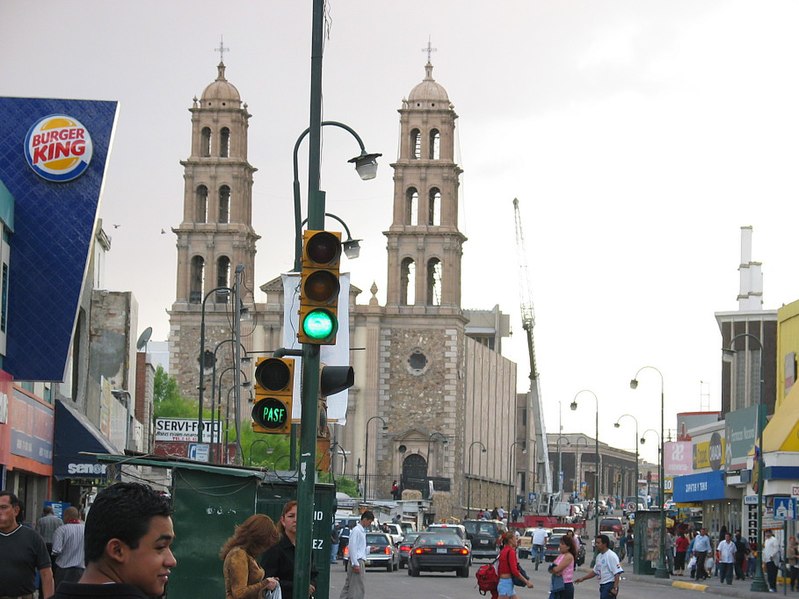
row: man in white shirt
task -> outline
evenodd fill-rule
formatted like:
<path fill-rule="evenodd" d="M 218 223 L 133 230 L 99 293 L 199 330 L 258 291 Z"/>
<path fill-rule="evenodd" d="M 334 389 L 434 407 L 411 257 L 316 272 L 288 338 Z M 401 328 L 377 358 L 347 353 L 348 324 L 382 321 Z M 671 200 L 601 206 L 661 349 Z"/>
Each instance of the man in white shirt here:
<path fill-rule="evenodd" d="M 340 594 L 340 599 L 364 599 L 365 595 L 364 578 L 366 553 L 367 549 L 366 540 L 366 529 L 370 527 L 374 519 L 374 513 L 368 510 L 362 513 L 359 523 L 353 529 L 350 535 L 348 545 L 348 569 L 345 583 Z"/>
<path fill-rule="evenodd" d="M 538 526 L 534 531 L 532 538 L 532 560 L 535 564 L 535 569 L 538 570 L 540 564 L 543 560 L 545 546 L 548 536 L 546 531 L 543 527 L 543 523 L 539 521 Z"/>
<path fill-rule="evenodd" d="M 730 533 L 725 533 L 725 539 L 719 542 L 716 549 L 716 561 L 718 565 L 720 579 L 722 583 L 732 584 L 732 579 L 734 568 L 736 547 L 734 542 L 732 542 Z"/>
<path fill-rule="evenodd" d="M 618 557 L 615 552 L 609 550 L 610 539 L 606 534 L 600 534 L 595 539 L 595 545 L 598 551 L 595 564 L 593 570 L 584 576 L 573 581 L 576 584 L 595 577 L 599 577 L 600 588 L 599 599 L 614 599 L 618 594 L 620 577 L 623 572 Z"/>
<path fill-rule="evenodd" d="M 771 530 L 765 530 L 765 542 L 762 556 L 762 560 L 766 567 L 769 592 L 776 592 L 778 566 L 780 559 L 780 547 L 779 542 Z"/>

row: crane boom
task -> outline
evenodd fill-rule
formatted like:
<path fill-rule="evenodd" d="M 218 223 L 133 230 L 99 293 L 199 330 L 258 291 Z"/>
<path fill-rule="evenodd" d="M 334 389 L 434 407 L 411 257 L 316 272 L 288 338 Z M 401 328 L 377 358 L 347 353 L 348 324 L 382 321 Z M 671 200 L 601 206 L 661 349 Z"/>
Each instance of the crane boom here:
<path fill-rule="evenodd" d="M 530 375 L 530 405 L 536 438 L 538 462 L 538 467 L 544 469 L 545 490 L 548 495 L 552 493 L 553 486 L 548 451 L 548 447 L 539 379 L 537 368 L 534 337 L 535 315 L 533 304 L 533 296 L 528 272 L 526 252 L 518 198 L 513 199 L 517 251 L 520 268 L 519 284 L 520 288 L 520 302 L 522 326 L 525 332 L 528 348 Z"/>

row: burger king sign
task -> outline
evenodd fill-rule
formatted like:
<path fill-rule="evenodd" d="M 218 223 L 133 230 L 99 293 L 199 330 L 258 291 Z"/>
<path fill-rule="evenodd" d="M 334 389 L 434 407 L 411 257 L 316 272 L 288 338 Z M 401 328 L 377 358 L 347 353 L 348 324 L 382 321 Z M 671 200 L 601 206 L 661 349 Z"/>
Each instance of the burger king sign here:
<path fill-rule="evenodd" d="M 37 121 L 30 129 L 25 138 L 25 156 L 28 164 L 36 174 L 47 181 L 56 182 L 66 182 L 75 179 L 83 174 L 89 166 L 93 152 L 92 140 L 87 128 L 76 118 L 62 114 L 52 114 Z"/>

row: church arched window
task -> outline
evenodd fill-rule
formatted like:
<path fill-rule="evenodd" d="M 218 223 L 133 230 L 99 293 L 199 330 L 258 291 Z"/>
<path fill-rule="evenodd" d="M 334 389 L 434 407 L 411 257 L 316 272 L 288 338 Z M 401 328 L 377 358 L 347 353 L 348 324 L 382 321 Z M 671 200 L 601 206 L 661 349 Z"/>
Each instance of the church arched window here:
<path fill-rule="evenodd" d="M 417 129 L 413 129 L 410 134 L 411 150 L 411 159 L 417 159 L 421 158 L 421 132 Z"/>
<path fill-rule="evenodd" d="M 428 212 L 428 225 L 435 226 L 440 226 L 441 208 L 441 191 L 437 188 L 432 188 L 429 193 Z"/>
<path fill-rule="evenodd" d="M 412 258 L 406 258 L 401 262 L 400 287 L 400 301 L 402 305 L 413 305 L 415 302 L 415 264 Z"/>
<path fill-rule="evenodd" d="M 441 304 L 442 279 L 442 273 L 441 262 L 437 258 L 433 258 L 428 261 L 427 268 L 427 305 L 438 306 Z"/>
<path fill-rule="evenodd" d="M 217 278 L 216 287 L 225 287 L 230 288 L 230 259 L 226 256 L 222 256 L 217 259 Z M 227 303 L 228 291 L 217 291 L 215 299 L 216 303 Z"/>
<path fill-rule="evenodd" d="M 204 185 L 197 186 L 196 195 L 196 222 L 201 223 L 207 223 L 207 213 L 208 191 L 207 187 Z"/>
<path fill-rule="evenodd" d="M 230 131 L 227 127 L 223 127 L 220 132 L 220 157 L 225 158 L 229 157 L 230 153 Z"/>
<path fill-rule="evenodd" d="M 429 158 L 435 160 L 440 160 L 440 133 L 437 129 L 433 129 L 430 131 L 429 148 Z"/>
<path fill-rule="evenodd" d="M 204 127 L 201 132 L 200 149 L 200 157 L 211 157 L 211 129 L 207 127 Z"/>
<path fill-rule="evenodd" d="M 202 303 L 203 298 L 204 280 L 204 259 L 199 256 L 194 256 L 191 261 L 190 276 L 190 284 L 189 303 L 198 304 Z"/>
<path fill-rule="evenodd" d="M 230 222 L 230 199 L 231 193 L 230 188 L 226 185 L 222 185 L 219 190 L 219 215 L 218 222 L 224 224 Z"/>
<path fill-rule="evenodd" d="M 406 191 L 406 216 L 405 220 L 406 224 L 413 226 L 418 225 L 418 191 L 412 187 Z"/>

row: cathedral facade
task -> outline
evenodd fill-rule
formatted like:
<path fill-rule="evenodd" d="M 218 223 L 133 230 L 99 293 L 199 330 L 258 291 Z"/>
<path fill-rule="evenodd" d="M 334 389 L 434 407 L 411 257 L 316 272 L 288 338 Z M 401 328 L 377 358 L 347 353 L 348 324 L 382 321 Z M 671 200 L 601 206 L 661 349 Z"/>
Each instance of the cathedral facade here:
<path fill-rule="evenodd" d="M 393 219 L 387 230 L 387 284 L 385 305 L 379 305 L 374 284 L 368 302 L 357 304 L 360 289 L 351 285 L 349 322 L 351 345 L 365 350 L 351 353 L 356 382 L 350 390 L 345 422 L 332 425 L 335 471 L 358 479 L 368 499 L 389 499 L 392 482 L 434 498 L 436 517 L 463 516 L 467 504 L 475 509 L 505 505 L 533 490 L 532 460 L 520 459 L 525 448 L 534 446 L 530 426 L 520 426 L 516 392 L 517 366 L 501 355 L 502 338 L 509 334 L 509 319 L 495 307 L 490 310 L 463 310 L 461 303 L 461 267 L 465 237 L 458 227 L 460 166 L 454 160 L 456 113 L 445 89 L 433 77 L 433 67 L 428 60 L 424 78 L 400 104 L 400 152 L 394 164 Z M 247 284 L 251 281 L 257 237 L 251 225 L 253 167 L 247 162 L 247 104 L 242 104 L 237 90 L 224 77 L 224 65 L 219 65 L 219 74 L 192 107 L 192 155 L 184 162 L 184 221 L 174 230 L 178 239 L 177 295 L 171 311 L 170 368 L 185 395 L 195 397 L 199 383 L 199 327 L 204 312 L 206 327 L 206 350 L 217 351 L 218 365 L 230 364 L 229 348 L 218 349 L 230 336 L 228 306 L 215 287 L 230 287 L 232 266 L 243 264 Z M 244 304 L 254 315 L 255 328 L 247 338 L 245 350 L 281 348 L 285 293 L 279 276 L 259 287 L 267 295 L 266 303 L 253 303 L 252 293 L 244 294 Z M 346 472 L 335 454 L 346 453 Z M 210 404 L 207 381 L 204 403 Z"/>

